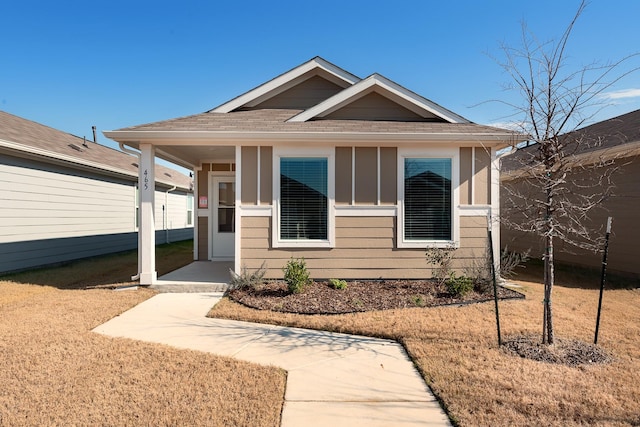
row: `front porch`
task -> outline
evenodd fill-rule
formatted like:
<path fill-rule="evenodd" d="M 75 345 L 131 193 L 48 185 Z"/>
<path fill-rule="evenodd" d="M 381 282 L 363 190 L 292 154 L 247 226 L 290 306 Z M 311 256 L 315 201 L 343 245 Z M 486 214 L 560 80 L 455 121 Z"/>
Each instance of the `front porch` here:
<path fill-rule="evenodd" d="M 230 276 L 229 270 L 234 268 L 234 263 L 229 261 L 195 261 L 190 264 L 158 278 L 150 287 L 161 292 L 177 292 L 181 293 L 204 292 L 224 292 L 228 287 Z"/>

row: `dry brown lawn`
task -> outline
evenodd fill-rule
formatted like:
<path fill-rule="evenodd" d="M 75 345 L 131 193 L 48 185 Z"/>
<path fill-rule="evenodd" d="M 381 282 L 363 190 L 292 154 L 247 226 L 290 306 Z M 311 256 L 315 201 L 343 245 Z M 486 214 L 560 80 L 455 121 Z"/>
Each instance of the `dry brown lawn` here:
<path fill-rule="evenodd" d="M 179 350 L 166 346 L 112 338 L 93 333 L 91 329 L 153 295 L 151 290 L 127 291 L 64 289 L 68 285 L 59 278 L 68 273 L 70 278 L 82 276 L 81 270 L 96 268 L 100 260 L 90 260 L 75 266 L 77 275 L 68 271 L 56 277 L 56 269 L 21 275 L 21 282 L 28 276 L 55 284 L 59 288 L 0 279 L 0 426 L 89 425 L 130 426 L 196 425 L 219 426 L 279 426 L 287 373 L 279 369 L 255 365 L 193 351 Z M 94 270 L 104 284 L 113 279 Z M 164 258 L 165 265 L 177 261 Z M 80 280 L 75 287 L 83 287 Z"/>
<path fill-rule="evenodd" d="M 581 425 L 640 426 L 640 289 L 620 289 L 606 291 L 600 328 L 599 344 L 616 358 L 612 364 L 571 367 L 527 360 L 509 354 L 497 346 L 494 309 L 492 302 L 459 307 L 418 308 L 337 315 L 304 315 L 277 313 L 246 308 L 225 299 L 211 311 L 212 316 L 375 336 L 396 339 L 404 345 L 434 392 L 443 403 L 453 421 L 462 426 L 564 426 Z M 576 283 L 560 281 L 554 292 L 554 304 L 557 336 L 592 342 L 599 290 L 575 287 Z M 522 334 L 541 334 L 542 300 L 542 285 L 533 281 L 519 281 L 526 299 L 500 302 L 503 339 Z"/>

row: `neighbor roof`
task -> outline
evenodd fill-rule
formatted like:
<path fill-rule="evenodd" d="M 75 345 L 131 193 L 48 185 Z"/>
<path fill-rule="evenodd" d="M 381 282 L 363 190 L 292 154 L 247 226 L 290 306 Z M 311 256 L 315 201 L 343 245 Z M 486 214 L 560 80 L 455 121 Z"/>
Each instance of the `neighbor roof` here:
<path fill-rule="evenodd" d="M 0 150 L 10 152 L 20 156 L 36 157 L 46 162 L 63 163 L 75 168 L 85 169 L 134 178 L 138 178 L 138 166 L 136 157 L 50 127 L 5 112 L 0 110 Z M 187 190 L 191 190 L 191 179 L 185 175 L 173 169 L 160 165 L 156 165 L 155 170 L 157 182 Z"/>
<path fill-rule="evenodd" d="M 579 165 L 591 164 L 600 160 L 609 160 L 640 155 L 640 109 L 596 123 L 561 136 L 568 141 L 568 150 L 572 150 L 572 164 Z M 539 144 L 534 144 L 519 149 L 513 154 L 505 158 L 502 163 L 502 170 L 506 171 L 519 169 L 527 165 L 527 160 L 533 160 Z M 579 145 L 569 141 L 580 141 Z"/>

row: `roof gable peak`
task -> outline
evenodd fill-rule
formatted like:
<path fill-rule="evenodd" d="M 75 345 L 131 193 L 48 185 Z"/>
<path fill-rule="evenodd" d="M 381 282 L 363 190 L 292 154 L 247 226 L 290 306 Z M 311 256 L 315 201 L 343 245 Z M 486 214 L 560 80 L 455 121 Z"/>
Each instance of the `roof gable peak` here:
<path fill-rule="evenodd" d="M 344 88 L 352 85 L 361 80 L 358 77 L 331 63 L 320 57 L 316 56 L 310 60 L 249 91 L 209 111 L 211 113 L 227 113 L 245 107 L 250 107 L 255 106 L 285 91 L 310 78 L 319 75 Z"/>
<path fill-rule="evenodd" d="M 424 118 L 435 117 L 450 123 L 470 123 L 467 119 L 421 96 L 377 73 L 375 73 L 361 80 L 322 102 L 304 111 L 289 119 L 288 122 L 304 122 L 316 118 L 323 118 L 373 92 L 377 93 Z"/>

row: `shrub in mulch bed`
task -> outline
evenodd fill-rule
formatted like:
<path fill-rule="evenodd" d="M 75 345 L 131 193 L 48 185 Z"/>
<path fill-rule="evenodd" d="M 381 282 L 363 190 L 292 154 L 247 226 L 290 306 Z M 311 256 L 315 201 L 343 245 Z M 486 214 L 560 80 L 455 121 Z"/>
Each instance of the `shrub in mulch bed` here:
<path fill-rule="evenodd" d="M 451 295 L 443 285 L 434 280 L 384 280 L 359 280 L 349 281 L 345 289 L 336 289 L 327 281 L 314 281 L 300 293 L 290 293 L 286 283 L 281 281 L 268 281 L 254 288 L 248 287 L 228 291 L 229 298 L 241 304 L 255 309 L 304 314 L 336 314 L 417 307 L 429 307 L 458 304 L 466 304 L 493 300 L 493 292 L 480 292 L 475 290 L 458 297 Z M 499 299 L 522 299 L 525 295 L 500 286 L 498 292 Z"/>

